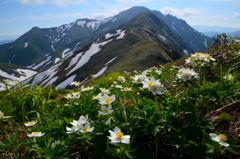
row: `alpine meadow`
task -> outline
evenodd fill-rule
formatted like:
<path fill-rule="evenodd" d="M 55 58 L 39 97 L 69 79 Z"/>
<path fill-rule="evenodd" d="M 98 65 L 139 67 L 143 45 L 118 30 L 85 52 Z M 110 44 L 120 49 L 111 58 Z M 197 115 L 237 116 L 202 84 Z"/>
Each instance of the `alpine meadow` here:
<path fill-rule="evenodd" d="M 44 28 L 34 27 L 15 41 L 0 45 L 0 155 L 2 159 L 103 159 L 157 159 L 161 158 L 172 159 L 228 159 L 239 158 L 240 154 L 240 37 L 220 33 L 213 38 L 208 37 L 194 29 L 183 20 L 171 15 L 164 15 L 160 12 L 143 7 L 133 7 L 103 20 L 87 19 L 79 19 L 72 23 L 50 28 Z"/>

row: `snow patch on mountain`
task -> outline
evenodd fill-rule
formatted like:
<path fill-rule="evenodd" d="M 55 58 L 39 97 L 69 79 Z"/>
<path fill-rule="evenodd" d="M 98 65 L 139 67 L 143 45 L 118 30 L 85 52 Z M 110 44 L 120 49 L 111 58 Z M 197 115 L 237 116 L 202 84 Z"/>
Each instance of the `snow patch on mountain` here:
<path fill-rule="evenodd" d="M 53 77 L 50 81 L 49 81 L 44 85 L 46 86 L 50 85 L 58 79 L 58 76 Z"/>
<path fill-rule="evenodd" d="M 72 55 L 74 50 L 69 49 L 71 48 L 66 48 L 64 51 L 63 49 L 62 56 L 63 59 L 68 57 Z"/>
<path fill-rule="evenodd" d="M 188 51 L 187 50 L 183 50 L 184 55 L 189 55 Z"/>
<path fill-rule="evenodd" d="M 75 75 L 73 75 L 71 76 L 61 83 L 56 86 L 56 88 L 57 90 L 63 88 L 67 87 L 73 80 L 74 82 L 75 77 L 77 76 Z"/>
<path fill-rule="evenodd" d="M 56 59 L 55 57 L 54 63 L 56 63 L 61 60 L 61 59 L 57 57 Z"/>
<path fill-rule="evenodd" d="M 91 27 L 94 31 L 97 27 L 98 23 L 98 21 L 92 21 L 87 23 L 87 27 L 90 28 Z"/>
<path fill-rule="evenodd" d="M 94 75 L 94 79 L 95 78 L 101 75 L 107 70 L 108 66 L 108 64 L 109 64 L 117 58 L 118 57 L 115 57 L 113 58 L 107 62 L 103 68 Z"/>
<path fill-rule="evenodd" d="M 107 70 L 108 66 L 103 67 L 99 72 L 96 72 L 98 73 L 94 75 L 95 77 L 95 78 L 101 75 Z"/>
<path fill-rule="evenodd" d="M 22 81 L 36 74 L 38 72 L 26 69 L 18 69 L 14 71 L 17 71 L 20 75 L 18 78 L 16 75 L 12 74 L 7 74 L 9 73 L 2 71 L 0 68 L 0 76 L 10 79 L 20 81 Z"/>
<path fill-rule="evenodd" d="M 24 43 L 24 47 L 25 49 L 28 45 L 28 42 Z"/>
<path fill-rule="evenodd" d="M 50 68 L 45 71 L 38 73 L 33 79 L 32 84 L 40 83 L 40 81 L 42 85 L 43 84 L 47 82 L 53 78 L 57 72 L 58 68 L 62 63 L 62 62 L 58 64 L 53 66 L 53 67 Z"/>
<path fill-rule="evenodd" d="M 51 60 L 52 56 L 48 56 L 47 59 L 46 59 L 40 63 L 33 67 L 32 68 L 33 69 L 37 69 L 49 62 Z M 30 68 L 32 67 L 28 67 Z"/>
<path fill-rule="evenodd" d="M 67 75 L 71 74 L 73 72 L 81 67 L 90 60 L 91 56 L 92 56 L 97 53 L 101 50 L 100 47 L 100 46 L 104 46 L 105 45 L 109 42 L 113 40 L 111 39 L 107 41 L 105 41 L 101 43 L 95 44 L 97 43 L 92 44 L 88 51 L 86 51 L 84 55 L 82 55 L 80 59 L 73 69 L 70 71 L 69 71 Z"/>
<path fill-rule="evenodd" d="M 205 39 L 204 44 L 206 48 L 207 46 L 207 39 L 205 37 L 204 41 Z"/>
<path fill-rule="evenodd" d="M 107 65 L 116 59 L 118 57 L 115 57 L 113 58 L 104 65 L 106 66 Z"/>
<path fill-rule="evenodd" d="M 86 21 L 77 21 L 77 25 L 81 25 L 83 28 L 85 23 L 86 25 Z"/>
<path fill-rule="evenodd" d="M 76 56 L 72 58 L 70 62 L 68 67 L 64 69 L 66 70 L 73 66 L 75 63 L 76 65 L 76 63 L 82 55 L 82 53 L 77 54 Z"/>
<path fill-rule="evenodd" d="M 122 39 L 123 39 L 125 35 L 125 31 L 122 31 L 118 37 L 116 38 L 117 40 Z"/>
<path fill-rule="evenodd" d="M 17 77 L 16 75 L 12 74 L 7 74 L 9 73 L 2 71 L 0 68 L 0 76 L 5 77 L 3 78 L 7 78 L 7 80 L 3 80 L 0 84 L 0 90 L 4 90 L 6 89 L 6 85 L 3 83 L 7 83 L 5 84 L 13 86 L 26 79 L 27 79 L 32 76 L 36 74 L 38 72 L 26 69 L 19 69 L 15 70 L 15 71 L 19 72 L 17 73 L 21 75 Z"/>
<path fill-rule="evenodd" d="M 78 42 L 74 47 L 75 48 L 82 42 Z"/>
<path fill-rule="evenodd" d="M 113 34 L 108 33 L 106 34 L 105 35 L 105 39 L 108 39 L 112 37 L 120 34 L 121 32 L 120 28 L 118 31 L 117 29 L 117 33 Z"/>
<path fill-rule="evenodd" d="M 167 39 L 167 38 L 159 34 L 159 36 L 165 43 Z"/>
<path fill-rule="evenodd" d="M 105 34 L 105 39 L 108 39 L 114 36 L 118 35 L 120 36 L 115 39 L 120 39 L 124 38 L 125 32 L 126 31 L 121 31 L 121 29 L 118 29 L 115 34 L 111 34 L 109 33 Z"/>

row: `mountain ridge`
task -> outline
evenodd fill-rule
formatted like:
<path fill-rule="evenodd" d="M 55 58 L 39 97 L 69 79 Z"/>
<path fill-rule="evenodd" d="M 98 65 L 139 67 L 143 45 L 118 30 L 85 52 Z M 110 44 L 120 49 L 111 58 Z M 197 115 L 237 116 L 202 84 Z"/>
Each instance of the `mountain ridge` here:
<path fill-rule="evenodd" d="M 172 16 L 169 19 L 160 12 L 152 11 L 144 7 L 133 7 L 116 15 L 100 21 L 89 19 L 79 19 L 71 23 L 62 25 L 58 27 L 40 29 L 42 28 L 35 27 L 31 29 L 31 32 L 42 32 L 41 37 L 45 39 L 46 47 L 43 51 L 40 46 L 41 43 L 37 45 L 32 45 L 41 39 L 33 40 L 33 42 L 20 39 L 35 39 L 30 36 L 28 38 L 29 31 L 12 43 L 1 45 L 0 46 L 0 61 L 5 61 L 7 63 L 13 63 L 16 58 L 28 60 L 26 56 L 22 58 L 24 54 L 29 55 L 23 51 L 27 49 L 37 50 L 35 54 L 31 54 L 31 57 L 35 55 L 39 62 L 33 62 L 25 64 L 28 68 L 34 69 L 39 71 L 42 70 L 39 74 L 46 71 L 49 72 L 63 65 L 67 68 L 67 63 L 77 55 L 79 59 L 83 57 L 78 54 L 82 51 L 83 54 L 95 45 L 100 50 L 107 47 L 112 49 L 104 49 L 108 56 L 102 55 L 106 59 L 100 58 L 103 60 L 102 64 L 94 66 L 90 65 L 82 70 L 89 72 L 86 76 L 78 77 L 71 77 L 71 80 L 78 80 L 83 81 L 87 78 L 89 79 L 91 73 L 95 74 L 105 68 L 104 72 L 108 72 L 108 70 L 114 70 L 118 67 L 123 70 L 128 68 L 122 64 L 115 64 L 113 67 L 112 58 L 115 63 L 120 61 L 119 59 L 109 53 L 111 51 L 124 54 L 124 50 L 132 55 L 134 51 L 149 54 L 149 56 L 140 55 L 143 57 L 152 59 L 156 58 L 163 63 L 175 60 L 185 55 L 202 49 L 210 38 L 206 37 L 192 28 L 184 21 Z M 56 79 L 50 79 L 49 73 L 46 73 L 49 78 L 42 79 L 44 82 L 42 84 L 50 83 L 58 86 L 61 81 L 55 82 L 49 82 L 56 80 L 57 72 L 52 75 Z M 143 69 L 151 66 L 147 65 L 141 68 L 140 62 L 134 62 L 134 60 L 124 64 L 133 66 L 142 70 Z M 107 40 L 107 38 L 112 39 L 111 43 L 113 46 L 107 44 L 103 46 L 97 45 Z M 1 51 L 11 49 L 9 48 L 14 48 L 16 52 L 7 53 L 7 51 Z M 123 43 L 120 42 L 125 40 L 123 38 L 117 39 L 119 36 L 124 37 L 124 33 L 128 39 Z M 18 54 L 17 50 L 19 47 L 23 54 Z M 28 79 L 34 83 L 38 83 L 38 80 Z M 131 26 L 138 23 L 141 27 Z M 105 62 L 109 63 L 106 68 L 103 64 Z M 95 71 L 88 71 L 93 67 Z M 151 62 L 157 65 L 160 62 Z M 161 52 L 162 59 L 158 53 L 157 52 Z M 59 77 L 62 77 L 61 73 L 58 73 Z M 136 16 L 138 21 L 134 22 L 134 17 L 136 21 Z M 193 38 L 192 37 L 185 34 L 191 34 Z M 96 57 L 94 64 L 98 60 Z M 127 17 L 126 16 L 128 14 L 132 15 Z M 144 43 L 144 47 L 140 46 Z M 62 66 L 61 69 L 65 72 Z M 96 56 L 101 54 L 97 53 Z M 180 25 L 174 25 L 175 23 Z M 122 45 L 119 47 L 116 45 Z M 147 22 L 144 26 L 143 24 Z M 151 48 L 152 46 L 155 50 Z"/>

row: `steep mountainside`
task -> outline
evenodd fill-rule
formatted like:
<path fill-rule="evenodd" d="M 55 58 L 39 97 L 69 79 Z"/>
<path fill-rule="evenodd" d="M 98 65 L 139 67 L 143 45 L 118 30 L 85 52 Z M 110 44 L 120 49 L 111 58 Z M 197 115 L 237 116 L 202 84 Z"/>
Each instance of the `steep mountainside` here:
<path fill-rule="evenodd" d="M 58 61 L 63 60 L 72 55 L 77 49 L 81 48 L 98 38 L 98 37 L 112 29 L 114 29 L 133 18 L 139 13 L 143 11 L 150 11 L 150 10 L 144 7 L 133 7 L 129 9 L 124 11 L 123 11 L 116 15 L 103 20 L 97 21 L 99 20 L 81 19 L 77 20 L 69 24 L 63 25 L 59 27 L 41 29 L 37 27 L 35 27 L 12 43 L 5 44 L 0 46 L 0 62 L 9 63 L 25 66 L 33 69 L 40 70 L 49 67 Z M 175 17 L 168 15 L 164 16 L 161 12 L 157 11 L 151 11 L 153 13 L 159 18 L 163 20 L 176 36 L 180 37 L 184 42 L 188 45 L 189 51 L 193 52 L 200 51 L 204 51 L 205 45 L 210 42 L 211 39 L 198 32 L 192 28 L 184 21 Z M 181 46 L 183 43 L 180 42 Z"/>
<path fill-rule="evenodd" d="M 58 52 L 57 50 L 67 44 L 71 44 L 75 46 L 79 44 L 78 42 L 90 35 L 94 30 L 98 21 L 94 20 L 82 19 L 84 20 L 78 20 L 72 23 L 58 27 L 52 28 L 41 29 L 37 27 L 35 27 L 12 43 L 6 44 L 0 46 L 0 60 L 1 62 L 17 64 L 17 65 L 28 66 L 31 68 L 36 69 L 40 67 L 36 65 L 45 60 L 47 61 L 41 67 L 45 65 L 46 67 L 49 63 L 49 59 L 53 59 L 54 52 Z"/>
<path fill-rule="evenodd" d="M 119 27 L 108 32 L 99 37 L 93 42 L 79 50 L 71 57 L 58 63 L 50 68 L 38 74 L 27 81 L 34 84 L 38 83 L 45 86 L 51 84 L 55 85 L 59 88 L 64 88 L 68 86 L 71 81 L 75 80 L 83 82 L 91 78 L 92 75 L 98 76 L 104 73 L 110 72 L 115 70 L 122 71 L 144 70 L 150 67 L 176 60 L 185 55 L 185 53 L 190 49 L 182 42 L 183 46 L 177 42 L 182 40 L 174 35 L 174 34 L 162 20 L 158 19 L 155 15 L 150 12 L 142 12 Z"/>

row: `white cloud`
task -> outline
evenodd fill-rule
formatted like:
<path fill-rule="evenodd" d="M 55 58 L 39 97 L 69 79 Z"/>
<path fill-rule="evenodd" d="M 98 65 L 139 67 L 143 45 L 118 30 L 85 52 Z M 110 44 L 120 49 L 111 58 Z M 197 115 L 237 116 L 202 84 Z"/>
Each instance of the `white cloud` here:
<path fill-rule="evenodd" d="M 0 22 L 5 23 L 10 23 L 19 21 L 19 20 L 15 18 L 13 19 L 0 19 Z"/>
<path fill-rule="evenodd" d="M 239 18 L 240 18 L 240 12 L 237 13 L 236 14 L 235 12 L 234 17 Z"/>
<path fill-rule="evenodd" d="M 225 20 L 225 21 L 230 19 L 230 17 L 229 16 L 225 16 L 220 14 L 221 15 L 212 16 L 208 17 L 211 19 L 220 20 Z"/>
<path fill-rule="evenodd" d="M 23 4 L 43 4 L 47 2 L 47 0 L 16 0 Z"/>
<path fill-rule="evenodd" d="M 95 13 L 91 15 L 90 15 L 86 18 L 93 19 L 101 20 L 112 16 L 112 14 L 101 12 L 97 13 Z"/>
<path fill-rule="evenodd" d="M 86 0 L 16 0 L 19 2 L 23 4 L 29 5 L 30 4 L 45 4 L 47 3 L 55 5 L 60 7 L 64 7 L 69 5 L 80 4 L 86 2 Z"/>
<path fill-rule="evenodd" d="M 189 16 L 197 15 L 201 15 L 203 13 L 203 9 L 205 8 L 198 9 L 188 8 L 180 9 L 172 8 L 167 6 L 159 10 L 164 14 L 170 14 L 178 17 L 181 18 Z"/>

